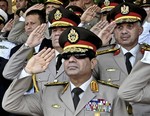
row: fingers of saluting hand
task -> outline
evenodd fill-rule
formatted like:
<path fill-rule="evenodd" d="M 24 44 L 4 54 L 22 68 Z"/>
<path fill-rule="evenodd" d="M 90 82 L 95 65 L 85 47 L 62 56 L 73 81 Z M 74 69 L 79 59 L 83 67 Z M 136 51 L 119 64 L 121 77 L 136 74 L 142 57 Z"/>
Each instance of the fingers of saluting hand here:
<path fill-rule="evenodd" d="M 113 22 L 112 22 L 106 26 L 105 26 L 103 30 L 105 31 L 109 31 L 107 32 L 112 33 L 114 29 L 116 26 L 116 24 L 114 20 Z"/>
<path fill-rule="evenodd" d="M 39 58 L 40 57 L 43 58 L 45 62 L 49 62 L 54 58 L 55 54 L 55 53 L 54 49 L 49 48 L 47 49 L 45 48 L 42 50 L 37 54 Z"/>
<path fill-rule="evenodd" d="M 45 32 L 46 24 L 44 23 L 40 25 L 34 30 L 34 33 L 43 34 L 44 30 Z"/>

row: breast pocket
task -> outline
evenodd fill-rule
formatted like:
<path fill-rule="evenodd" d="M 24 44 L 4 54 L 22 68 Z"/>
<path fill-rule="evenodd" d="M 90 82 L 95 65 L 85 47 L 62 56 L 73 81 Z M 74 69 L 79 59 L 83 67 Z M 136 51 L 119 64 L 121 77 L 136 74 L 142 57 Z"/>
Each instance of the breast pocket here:
<path fill-rule="evenodd" d="M 100 75 L 102 81 L 103 80 L 107 80 L 105 81 L 115 82 L 120 80 L 121 72 L 121 71 L 116 68 L 110 68 L 112 67 L 106 69 L 102 69 L 101 72 L 101 77 Z"/>
<path fill-rule="evenodd" d="M 66 115 L 66 110 L 64 109 L 51 109 L 51 111 L 49 115 L 49 116 L 66 116 L 65 113 Z M 52 115 L 50 115 L 50 114 L 51 114 Z"/>

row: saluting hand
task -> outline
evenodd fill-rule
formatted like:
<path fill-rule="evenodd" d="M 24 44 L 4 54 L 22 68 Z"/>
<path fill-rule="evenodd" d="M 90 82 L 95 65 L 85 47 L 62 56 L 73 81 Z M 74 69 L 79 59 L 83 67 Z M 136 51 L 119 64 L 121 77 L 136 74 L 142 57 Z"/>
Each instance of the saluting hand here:
<path fill-rule="evenodd" d="M 96 15 L 97 12 L 100 12 L 100 8 L 96 5 L 92 5 L 94 6 L 91 6 L 87 9 L 86 10 L 82 15 L 81 18 L 81 22 L 84 23 L 91 21 Z"/>
<path fill-rule="evenodd" d="M 49 48 L 47 49 L 45 48 L 42 50 L 37 54 L 32 57 L 31 58 L 28 62 L 25 68 L 25 71 L 30 74 L 35 74 L 40 73 L 44 71 L 45 71 L 48 66 L 50 62 L 54 57 L 55 56 L 55 52 L 54 49 Z"/>
<path fill-rule="evenodd" d="M 103 28 L 107 25 L 108 25 L 108 21 L 104 20 L 101 20 L 93 26 L 90 30 L 91 31 L 97 35 L 98 35 Z"/>
<path fill-rule="evenodd" d="M 114 21 L 112 22 L 103 28 L 98 35 L 98 37 L 102 40 L 103 46 L 108 44 L 112 37 L 113 32 L 116 26 L 116 23 Z"/>
<path fill-rule="evenodd" d="M 26 44 L 30 47 L 34 47 L 40 44 L 44 38 L 44 31 L 45 33 L 46 24 L 41 24 L 41 25 L 34 29 L 29 36 L 26 42 Z"/>

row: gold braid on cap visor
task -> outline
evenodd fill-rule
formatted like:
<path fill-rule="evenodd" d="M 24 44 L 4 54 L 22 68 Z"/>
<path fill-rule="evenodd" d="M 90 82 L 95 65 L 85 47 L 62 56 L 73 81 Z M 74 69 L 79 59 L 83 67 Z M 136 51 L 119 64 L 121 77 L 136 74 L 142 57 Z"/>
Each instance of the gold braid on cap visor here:
<path fill-rule="evenodd" d="M 47 0 L 46 3 L 51 2 L 56 4 L 60 4 L 63 5 L 63 3 L 57 0 Z"/>
<path fill-rule="evenodd" d="M 101 10 L 101 12 L 109 11 L 115 7 L 116 6 L 106 6 L 108 7 L 103 7 Z"/>
<path fill-rule="evenodd" d="M 53 22 L 51 26 L 53 27 L 58 26 L 77 26 L 72 24 L 72 23 L 61 21 L 55 21 L 57 22 Z"/>
<path fill-rule="evenodd" d="M 141 18 L 140 17 L 130 16 L 122 16 L 122 17 L 115 19 L 116 24 L 117 23 L 126 22 L 135 22 L 139 20 L 140 22 L 141 20 Z"/>
<path fill-rule="evenodd" d="M 71 45 L 64 47 L 63 52 L 64 53 L 65 53 L 72 52 L 70 53 L 77 52 L 84 53 L 90 49 L 94 51 L 93 48 L 93 47 L 85 45 L 81 45 L 77 44 L 79 45 Z"/>

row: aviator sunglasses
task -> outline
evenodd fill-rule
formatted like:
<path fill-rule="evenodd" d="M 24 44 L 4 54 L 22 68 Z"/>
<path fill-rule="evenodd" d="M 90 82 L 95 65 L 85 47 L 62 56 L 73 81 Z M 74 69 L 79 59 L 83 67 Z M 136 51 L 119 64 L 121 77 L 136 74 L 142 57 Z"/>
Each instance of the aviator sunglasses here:
<path fill-rule="evenodd" d="M 62 58 L 66 60 L 69 60 L 71 56 L 73 56 L 77 59 L 83 59 L 87 57 L 88 57 L 88 55 L 84 53 L 72 53 L 74 54 L 68 53 L 64 53 L 63 55 L 62 53 Z"/>

